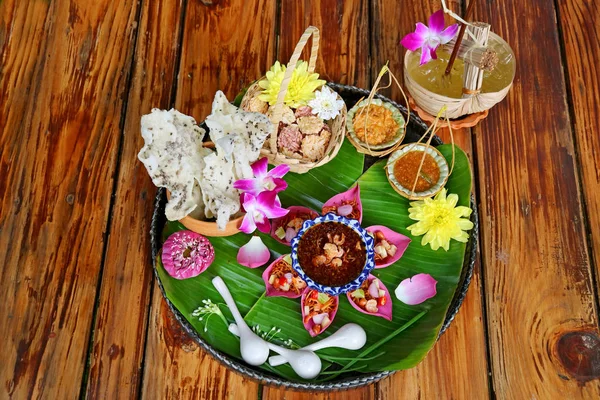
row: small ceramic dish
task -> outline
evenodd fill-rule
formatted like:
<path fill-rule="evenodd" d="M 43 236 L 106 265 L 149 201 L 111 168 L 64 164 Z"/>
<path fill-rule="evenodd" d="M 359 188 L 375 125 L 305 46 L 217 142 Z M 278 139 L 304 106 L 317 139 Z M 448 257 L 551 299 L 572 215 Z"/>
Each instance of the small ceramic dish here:
<path fill-rule="evenodd" d="M 350 135 L 351 139 L 364 148 L 369 148 L 373 150 L 381 150 L 389 148 L 395 145 L 403 140 L 405 135 L 405 120 L 399 109 L 387 102 L 385 102 L 379 99 L 373 99 L 371 102 L 371 106 L 383 107 L 391 112 L 393 120 L 398 124 L 398 128 L 394 136 L 391 140 L 376 145 L 372 144 L 368 144 L 357 137 L 354 126 L 354 118 L 357 112 L 362 108 L 368 106 L 368 100 L 366 99 L 356 104 L 348 113 L 346 121 L 347 134 Z"/>
<path fill-rule="evenodd" d="M 449 168 L 448 163 L 443 155 L 434 147 L 419 143 L 410 143 L 400 147 L 391 154 L 385 167 L 387 176 L 392 188 L 402 196 L 411 200 L 420 200 L 434 196 L 442 190 L 448 179 L 449 175 Z M 394 174 L 394 168 L 396 163 L 404 156 L 411 151 L 416 151 L 425 152 L 433 158 L 440 170 L 440 175 L 436 183 L 430 188 L 424 191 L 416 193 L 412 192 L 412 188 L 408 188 L 399 183 Z"/>
<path fill-rule="evenodd" d="M 375 267 L 374 256 L 374 239 L 366 230 L 361 227 L 359 221 L 350 219 L 330 213 L 304 222 L 296 237 L 293 238 L 291 244 L 292 249 L 291 256 L 293 268 L 306 283 L 308 288 L 316 290 L 320 292 L 335 296 L 357 289 L 368 276 Z M 358 277 L 351 281 L 340 286 L 329 286 L 317 283 L 307 275 L 300 264 L 298 250 L 302 238 L 309 229 L 319 224 L 333 222 L 343 224 L 357 233 L 365 246 L 366 257 L 365 258 L 365 263 Z"/>

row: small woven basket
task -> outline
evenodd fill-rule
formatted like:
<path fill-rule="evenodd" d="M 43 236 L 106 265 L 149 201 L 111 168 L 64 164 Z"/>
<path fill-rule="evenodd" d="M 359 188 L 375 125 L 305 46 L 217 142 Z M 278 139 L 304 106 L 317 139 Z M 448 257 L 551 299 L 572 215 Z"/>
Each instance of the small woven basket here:
<path fill-rule="evenodd" d="M 412 52 L 407 50 L 404 59 L 404 77 L 405 85 L 418 107 L 433 116 L 437 115 L 443 106 L 447 105 L 447 111 L 443 118 L 455 119 L 470 114 L 478 113 L 488 110 L 505 98 L 511 88 L 514 77 L 514 72 L 510 83 L 500 91 L 488 93 L 478 93 L 470 97 L 460 98 L 454 98 L 441 95 L 428 90 L 417 83 L 408 73 L 408 64 L 409 56 Z M 510 47 L 501 37 L 490 31 L 489 37 L 510 49 Z"/>
<path fill-rule="evenodd" d="M 288 64 L 278 95 L 277 102 L 274 106 L 274 129 L 265 145 L 261 151 L 262 155 L 268 158 L 270 165 L 289 164 L 291 172 L 300 173 L 305 173 L 312 169 L 323 165 L 330 161 L 336 156 L 344 141 L 347 109 L 345 105 L 338 116 L 334 119 L 326 122 L 331 131 L 331 137 L 322 158 L 316 161 L 290 157 L 278 151 L 277 141 L 279 122 L 282 116 L 282 109 L 287 90 L 300 56 L 310 37 L 313 36 L 312 45 L 308 69 L 309 74 L 314 72 L 318 54 L 320 34 L 318 28 L 309 25 L 297 44 Z M 265 78 L 264 76 L 248 88 L 241 102 L 241 108 L 248 111 L 250 102 L 261 94 L 262 90 L 258 83 Z"/>

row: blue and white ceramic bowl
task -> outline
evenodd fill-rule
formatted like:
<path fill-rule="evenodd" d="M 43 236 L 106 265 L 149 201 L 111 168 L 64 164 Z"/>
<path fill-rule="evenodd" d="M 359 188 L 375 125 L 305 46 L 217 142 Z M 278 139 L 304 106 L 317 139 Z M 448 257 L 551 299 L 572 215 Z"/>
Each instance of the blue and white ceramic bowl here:
<path fill-rule="evenodd" d="M 329 213 L 311 220 L 306 220 L 303 224 L 297 235 L 292 239 L 291 243 L 292 253 L 291 251 L 292 267 L 307 284 L 309 288 L 334 296 L 358 289 L 367 278 L 375 266 L 374 257 L 374 241 L 367 231 L 362 228 L 359 221 Z M 326 222 L 336 222 L 347 226 L 354 230 L 360 237 L 365 245 L 366 249 L 366 261 L 362 271 L 358 277 L 345 285 L 333 287 L 320 284 L 312 280 L 303 270 L 300 264 L 297 252 L 299 244 L 305 232 L 310 228 L 314 226 Z"/>

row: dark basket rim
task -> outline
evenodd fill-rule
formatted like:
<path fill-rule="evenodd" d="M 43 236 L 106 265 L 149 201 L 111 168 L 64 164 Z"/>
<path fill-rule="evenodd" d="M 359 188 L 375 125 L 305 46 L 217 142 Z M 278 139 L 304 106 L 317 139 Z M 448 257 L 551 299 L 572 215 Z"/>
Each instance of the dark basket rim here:
<path fill-rule="evenodd" d="M 156 195 L 151 223 L 150 235 L 152 258 L 152 266 L 156 281 L 169 308 L 186 333 L 198 343 L 203 350 L 207 352 L 226 367 L 248 378 L 258 381 L 262 384 L 273 386 L 280 386 L 296 390 L 313 391 L 328 391 L 345 390 L 369 385 L 395 373 L 397 371 L 385 371 L 351 376 L 325 383 L 314 383 L 290 381 L 262 370 L 257 370 L 234 358 L 213 348 L 198 335 L 193 327 L 168 298 L 157 271 L 155 260 L 161 248 L 161 236 L 165 221 L 164 209 L 166 202 L 166 192 L 165 188 L 159 188 Z M 448 308 L 445 319 L 439 332 L 438 339 L 448 328 L 456 316 L 464 300 L 471 281 L 476 260 L 477 246 L 479 235 L 479 220 L 477 206 L 473 195 L 471 195 L 470 204 L 473 211 L 470 218 L 474 225 L 472 232 L 465 251 L 470 257 L 465 257 L 461 276 L 454 296 Z M 344 93 L 351 94 L 355 96 L 368 96 L 370 91 L 352 86 L 333 83 L 327 83 L 344 98 Z M 427 125 L 416 115 L 411 113 L 409 126 L 421 130 L 420 137 L 426 131 Z M 378 94 L 376 97 L 397 106 L 406 118 L 407 108 L 383 96 Z M 435 135 L 431 140 L 435 146 L 443 144 L 442 140 Z"/>

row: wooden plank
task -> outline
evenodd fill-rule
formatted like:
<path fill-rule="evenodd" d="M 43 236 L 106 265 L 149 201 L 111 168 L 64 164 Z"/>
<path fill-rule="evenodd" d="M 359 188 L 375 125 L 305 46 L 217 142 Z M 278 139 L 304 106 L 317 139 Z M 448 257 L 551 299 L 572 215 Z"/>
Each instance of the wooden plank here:
<path fill-rule="evenodd" d="M 163 0 L 142 3 L 131 87 L 128 97 L 122 152 L 117 187 L 108 243 L 92 346 L 91 363 L 87 387 L 87 398 L 107 399 L 121 397 L 136 398 L 141 388 L 141 374 L 151 290 L 152 273 L 148 235 L 152 213 L 155 189 L 142 163 L 138 161 L 137 154 L 143 145 L 143 140 L 140 134 L 140 115 L 147 113 L 154 107 L 166 109 L 170 108 L 176 69 L 182 7 L 182 0 L 174 2 Z M 131 235 L 126 232 L 138 232 Z"/>
<path fill-rule="evenodd" d="M 195 117 L 199 121 L 203 120 L 210 112 L 215 90 L 220 89 L 231 99 L 248 83 L 260 77 L 273 62 L 275 22 L 275 3 L 267 0 L 250 0 L 242 2 L 225 1 L 213 2 L 187 1 L 177 95 L 176 108 Z M 145 362 L 143 398 L 178 398 L 187 394 L 199 394 L 194 398 L 214 398 L 256 399 L 258 391 L 258 384 L 228 370 L 194 345 L 187 339 L 173 341 L 168 338 L 185 336 L 171 320 L 170 311 L 164 306 L 160 306 L 162 294 L 155 287 Z"/>
<path fill-rule="evenodd" d="M 142 397 L 149 399 L 210 399 L 219 400 L 224 399 L 247 400 L 257 400 L 258 385 L 255 381 L 249 380 L 219 364 L 212 356 L 202 350 L 198 346 L 183 330 L 181 326 L 170 311 L 157 286 L 155 286 L 151 309 L 150 332 L 147 342 L 147 355 L 145 360 L 144 383 Z"/>
<path fill-rule="evenodd" d="M 492 110 L 487 118 L 476 129 L 476 137 L 480 182 L 484 269 L 489 325 L 493 386 L 496 396 L 503 399 L 544 398 L 600 398 L 600 387 L 597 380 L 586 383 L 574 379 L 572 370 L 591 370 L 599 355 L 597 346 L 587 351 L 576 339 L 584 331 L 588 342 L 598 341 L 598 323 L 574 154 L 571 126 L 569 119 L 554 2 L 523 3 L 517 0 L 491 3 L 477 3 L 476 19 L 490 22 L 494 30 L 513 46 L 518 64 L 515 83 L 507 99 Z M 598 378 L 598 367 L 588 379 Z M 573 369 L 565 368 L 561 359 L 567 364 L 575 364 Z"/>
<path fill-rule="evenodd" d="M 598 45 L 600 41 L 600 9 L 589 2 L 578 0 L 565 0 L 556 2 L 559 8 L 559 20 L 562 31 L 563 44 L 565 52 L 566 67 L 568 72 L 567 86 L 571 101 L 572 119 L 579 164 L 579 169 L 582 179 L 581 184 L 587 211 L 588 220 L 587 225 L 591 237 L 593 258 L 595 262 L 597 285 L 600 274 L 600 199 L 597 194 L 600 190 L 600 151 L 600 134 L 600 106 L 598 102 L 600 95 L 600 49 Z M 600 290 L 598 285 L 597 294 Z"/>
<path fill-rule="evenodd" d="M 278 60 L 287 64 L 300 37 L 306 28 L 311 25 L 319 27 L 321 38 L 316 70 L 324 80 L 363 87 L 368 86 L 369 78 L 369 34 L 368 1 L 362 0 L 347 2 L 336 2 L 324 0 L 282 0 L 281 7 L 281 15 Z M 308 60 L 310 46 L 306 46 L 303 59 Z"/>
<path fill-rule="evenodd" d="M 3 295 L 3 308 L 0 314 L 0 336 L 5 340 L 0 365 L 1 397 L 24 398 L 76 398 L 80 393 L 103 249 L 103 234 L 106 228 L 120 131 L 119 126 L 132 54 L 132 43 L 137 5 L 135 1 L 57 2 L 3 1 L 0 6 L 0 46 L 2 50 L 0 140 L 1 163 L 0 260 L 1 269 L 0 291 Z"/>
<path fill-rule="evenodd" d="M 483 317 L 482 294 L 480 269 L 478 261 L 467 296 L 456 318 L 422 363 L 413 369 L 399 372 L 380 383 L 379 398 L 396 398 L 397 393 L 402 393 L 402 398 L 470 398 L 483 399 L 489 396 L 486 349 L 485 324 Z M 406 50 L 398 43 L 404 35 L 414 30 L 417 21 L 426 22 L 429 16 L 440 8 L 439 1 L 406 1 L 399 8 L 397 2 L 386 0 L 379 0 L 373 3 L 372 13 L 373 19 L 372 70 L 375 74 L 389 59 L 389 66 L 399 80 L 403 81 L 403 58 Z M 471 134 L 469 129 L 454 131 L 455 143 L 466 152 L 473 164 Z M 395 100 L 403 103 L 402 95 L 396 87 L 383 91 Z M 450 143 L 450 134 L 445 128 L 437 132 L 445 142 Z M 448 6 L 454 10 L 460 10 L 459 2 L 447 2 Z M 447 23 L 452 21 L 447 17 Z"/>
<path fill-rule="evenodd" d="M 308 26 L 313 25 L 319 28 L 321 37 L 319 53 L 316 70 L 324 80 L 364 87 L 369 85 L 368 55 L 369 51 L 369 34 L 368 1 L 340 2 L 313 0 L 301 1 L 283 0 L 281 6 L 281 14 L 278 61 L 287 63 L 299 38 Z M 288 400 L 309 398 L 314 399 L 375 399 L 375 385 L 368 387 L 333 393 L 315 393 L 301 392 L 272 387 L 264 387 L 263 400 L 284 398 Z M 308 61 L 309 49 L 305 48 L 304 59 Z"/>

